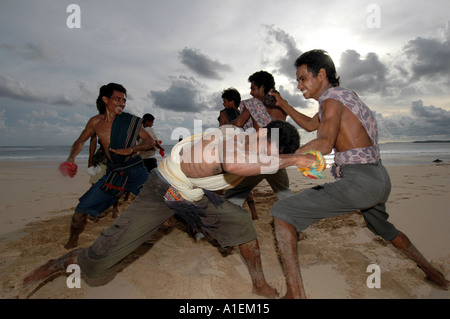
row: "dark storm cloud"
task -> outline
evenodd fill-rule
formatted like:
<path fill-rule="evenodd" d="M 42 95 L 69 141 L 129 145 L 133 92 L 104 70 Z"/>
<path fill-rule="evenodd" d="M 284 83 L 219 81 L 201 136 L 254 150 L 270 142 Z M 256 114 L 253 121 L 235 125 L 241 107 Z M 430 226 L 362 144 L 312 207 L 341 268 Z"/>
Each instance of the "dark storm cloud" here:
<path fill-rule="evenodd" d="M 338 70 L 338 74 L 341 78 L 341 83 L 345 86 L 350 87 L 356 91 L 369 93 L 384 92 L 388 85 L 387 81 L 388 69 L 375 53 L 369 53 L 366 57 L 362 57 L 356 50 L 348 50 L 341 54 L 340 65 Z M 295 40 L 291 35 L 284 31 L 273 26 L 266 26 L 268 41 L 275 41 L 278 46 L 284 48 L 285 53 L 275 58 L 274 66 L 275 72 L 284 75 L 288 78 L 292 78 L 295 73 L 295 69 L 294 65 L 295 61 L 303 52 L 298 48 Z"/>
<path fill-rule="evenodd" d="M 448 125 L 450 122 L 450 111 L 431 105 L 429 106 L 424 106 L 422 100 L 412 102 L 411 112 L 413 116 L 419 119 L 424 123 L 428 125 L 436 127 L 436 129 L 445 131 L 446 133 L 450 133 L 450 125 Z"/>
<path fill-rule="evenodd" d="M 400 92 L 400 96 L 407 96 L 414 93 L 431 94 L 442 91 L 442 84 L 450 84 L 450 24 L 448 21 L 441 37 L 418 37 L 407 42 L 398 55 L 383 60 L 375 53 L 369 53 L 364 57 L 354 50 L 348 50 L 342 53 L 338 72 L 341 77 L 341 84 L 362 93 L 377 93 L 390 95 L 394 92 Z M 433 78 L 437 80 L 433 83 L 428 83 L 426 87 L 415 85 L 424 78 Z"/>
<path fill-rule="evenodd" d="M 338 74 L 341 78 L 341 84 L 346 87 L 349 87 L 358 92 L 364 92 L 368 93 L 383 92 L 385 89 L 387 84 L 386 82 L 388 69 L 380 60 L 376 53 L 370 53 L 363 59 L 360 54 L 354 50 L 346 50 L 341 56 Z"/>
<path fill-rule="evenodd" d="M 231 71 L 232 69 L 229 65 L 218 62 L 220 61 L 215 60 L 204 54 L 195 49 L 185 48 L 180 52 L 179 56 L 181 63 L 186 66 L 197 74 L 204 77 L 218 80 L 223 79 L 222 73 L 225 72 Z"/>
<path fill-rule="evenodd" d="M 208 106 L 205 102 L 202 94 L 201 93 L 201 84 L 191 77 L 182 76 L 172 81 L 171 87 L 164 91 L 150 91 L 148 96 L 153 99 L 156 106 L 166 110 L 170 110 L 178 112 L 198 113 L 209 110 Z"/>
<path fill-rule="evenodd" d="M 338 74 L 341 78 L 341 85 L 348 87 L 362 94 L 382 94 L 389 95 L 419 93 L 413 85 L 423 77 L 430 77 L 437 76 L 440 83 L 433 87 L 428 85 L 429 90 L 433 93 L 439 92 L 443 82 L 450 83 L 450 21 L 446 25 L 440 37 L 418 37 L 409 41 L 398 55 L 382 57 L 373 52 L 363 55 L 350 48 L 342 53 L 339 61 Z M 273 41 L 278 48 L 283 48 L 285 52 L 274 54 L 271 58 L 276 72 L 292 79 L 294 62 L 302 52 L 295 40 L 289 33 L 273 26 L 266 26 L 267 42 Z M 422 86 L 421 91 L 426 89 Z"/>
<path fill-rule="evenodd" d="M 438 139 L 448 139 L 450 135 L 450 127 L 448 124 L 450 120 L 450 111 L 430 105 L 431 106 L 424 106 L 422 100 L 411 102 L 411 111 L 410 115 L 396 115 L 388 117 L 384 117 L 380 114 L 376 114 L 381 139 L 399 138 L 406 138 L 410 137 L 416 139 L 426 137 L 432 137 Z"/>
<path fill-rule="evenodd" d="M 271 25 L 272 26 L 265 26 L 267 31 L 267 35 L 269 40 L 273 39 L 281 46 L 286 50 L 286 53 L 278 58 L 277 58 L 275 62 L 276 72 L 284 75 L 289 78 L 292 78 L 295 73 L 294 63 L 297 58 L 302 54 L 301 50 L 297 48 L 297 44 L 293 36 L 282 30 Z"/>
<path fill-rule="evenodd" d="M 291 93 L 282 86 L 281 85 L 278 89 L 278 90 L 283 99 L 286 99 L 289 103 L 291 105 L 296 108 L 308 108 L 308 105 L 306 101 L 299 90 L 293 94 Z"/>
<path fill-rule="evenodd" d="M 23 83 L 19 81 L 16 81 L 9 77 L 0 74 L 0 97 L 4 97 L 9 98 L 14 100 L 18 100 L 28 102 L 33 102 L 39 99 L 37 93 L 32 89 L 28 87 Z"/>
<path fill-rule="evenodd" d="M 396 139 L 419 139 L 427 136 L 438 139 L 448 139 L 450 135 L 450 111 L 432 105 L 424 106 L 422 100 L 417 99 L 435 93 L 444 93 L 445 83 L 450 83 L 450 23 L 447 23 L 446 28 L 441 36 L 435 37 L 418 37 L 409 41 L 398 54 L 394 55 L 381 56 L 374 52 L 363 55 L 355 50 L 349 49 L 342 53 L 339 61 L 337 71 L 341 79 L 341 85 L 349 88 L 364 96 L 374 99 L 387 98 L 398 105 L 406 104 L 414 98 L 416 101 L 412 102 L 408 113 L 384 117 L 381 113 L 376 113 L 380 131 L 380 138 L 385 140 Z M 267 25 L 267 39 L 274 42 L 277 47 L 283 49 L 285 53 L 275 50 L 275 56 L 270 59 L 277 72 L 291 78 L 294 60 L 301 54 L 293 37 L 284 31 Z M 298 108 L 307 108 L 308 106 L 300 94 L 293 93 L 281 86 L 279 90 L 283 97 L 288 100 L 290 104 Z M 435 77 L 436 81 L 431 83 L 428 81 L 425 86 L 421 81 L 425 77 Z"/>
<path fill-rule="evenodd" d="M 39 102 L 48 104 L 57 105 L 65 105 L 70 106 L 76 103 L 69 97 L 65 95 L 49 96 L 44 96 L 40 94 L 34 89 L 20 81 L 17 81 L 7 76 L 0 74 L 0 97 L 9 98 L 9 99 L 27 102 L 39 103 Z"/>
<path fill-rule="evenodd" d="M 36 42 L 28 42 L 22 45 L 0 44 L 0 50 L 8 54 L 13 57 L 18 56 L 26 60 L 34 61 L 49 62 L 61 61 L 61 54 L 54 49 L 48 44 L 44 42 L 34 43 Z"/>
<path fill-rule="evenodd" d="M 410 66 L 413 72 L 413 79 L 418 80 L 423 77 L 433 77 L 437 75 L 444 76 L 448 79 L 450 71 L 450 41 L 447 39 L 446 41 L 442 42 L 437 39 L 417 37 L 419 38 L 409 41 L 405 47 L 404 50 L 407 56 L 410 60 Z"/>

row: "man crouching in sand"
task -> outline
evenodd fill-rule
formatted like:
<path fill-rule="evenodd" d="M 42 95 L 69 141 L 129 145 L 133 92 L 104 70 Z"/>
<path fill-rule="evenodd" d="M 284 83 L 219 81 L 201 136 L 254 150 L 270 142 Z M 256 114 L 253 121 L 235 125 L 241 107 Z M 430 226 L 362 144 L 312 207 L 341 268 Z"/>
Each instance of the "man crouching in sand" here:
<path fill-rule="evenodd" d="M 163 160 L 158 167 L 152 170 L 148 179 L 134 201 L 109 228 L 105 229 L 90 247 L 73 251 L 57 259 L 51 260 L 27 274 L 20 286 L 19 297 L 27 297 L 33 290 L 58 272 L 64 273 L 69 264 L 79 264 L 82 275 L 90 279 L 100 279 L 113 275 L 120 261 L 149 239 L 156 230 L 167 220 L 175 214 L 183 218 L 192 232 L 200 230 L 214 237 L 222 247 L 239 246 L 240 251 L 249 269 L 254 293 L 268 297 L 278 297 L 278 292 L 268 284 L 264 276 L 256 233 L 251 216 L 247 211 L 217 195 L 213 192 L 235 186 L 246 176 L 274 173 L 279 169 L 291 166 L 306 168 L 314 164 L 317 159 L 314 155 L 293 154 L 299 147 L 299 136 L 297 130 L 285 121 L 273 121 L 265 128 L 249 134 L 231 125 L 223 126 L 208 133 L 192 136 L 183 140 L 174 146 L 170 156 Z"/>

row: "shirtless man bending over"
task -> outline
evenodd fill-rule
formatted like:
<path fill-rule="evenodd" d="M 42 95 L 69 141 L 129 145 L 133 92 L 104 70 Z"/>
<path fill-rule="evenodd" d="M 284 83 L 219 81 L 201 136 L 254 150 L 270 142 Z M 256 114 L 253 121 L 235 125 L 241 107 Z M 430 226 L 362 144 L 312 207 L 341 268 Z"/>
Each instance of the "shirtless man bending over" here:
<path fill-rule="evenodd" d="M 58 272 L 64 272 L 68 265 L 76 263 L 80 266 L 82 275 L 92 279 L 98 279 L 113 275 L 119 262 L 150 238 L 155 231 L 168 219 L 175 214 L 184 219 L 192 232 L 196 232 L 198 228 L 216 239 L 222 247 L 238 246 L 249 270 L 254 292 L 267 297 L 274 297 L 278 295 L 277 291 L 266 282 L 263 272 L 256 233 L 251 216 L 242 208 L 231 203 L 215 193 L 215 191 L 238 185 L 244 176 L 273 173 L 287 166 L 309 167 L 317 160 L 316 156 L 310 155 L 293 154 L 299 148 L 299 136 L 296 128 L 284 121 L 274 121 L 258 131 L 247 134 L 242 129 L 232 126 L 223 126 L 203 135 L 195 135 L 181 141 L 172 149 L 171 156 L 166 158 L 153 170 L 139 194 L 132 203 L 120 216 L 111 227 L 105 229 L 92 245 L 85 249 L 73 251 L 57 259 L 52 260 L 30 272 L 21 283 L 21 295 L 25 296 L 46 279 Z"/>

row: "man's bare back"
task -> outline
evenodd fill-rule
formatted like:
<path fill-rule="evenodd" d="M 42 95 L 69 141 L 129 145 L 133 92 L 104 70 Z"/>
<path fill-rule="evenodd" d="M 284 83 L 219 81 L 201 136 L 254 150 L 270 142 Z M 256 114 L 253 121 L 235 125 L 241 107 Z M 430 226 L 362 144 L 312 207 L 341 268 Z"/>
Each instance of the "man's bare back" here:
<path fill-rule="evenodd" d="M 203 160 L 203 153 L 202 156 L 202 160 L 199 164 L 195 159 L 195 151 L 194 146 L 191 146 L 190 154 L 192 155 L 186 158 L 181 161 L 181 169 L 186 176 L 190 178 L 201 178 L 220 174 L 224 172 L 222 164 L 218 156 L 214 158 L 207 155 L 212 161 L 207 161 Z M 207 140 L 202 140 L 202 153 L 205 147 L 212 142 Z M 179 154 L 183 157 L 183 152 Z M 216 152 L 213 150 L 214 153 L 212 155 Z"/>
<path fill-rule="evenodd" d="M 251 176 L 261 174 L 261 170 L 265 168 L 269 168 L 276 162 L 277 169 L 295 165 L 299 167 L 309 166 L 315 161 L 315 157 L 311 155 L 302 156 L 291 154 L 279 154 L 268 142 L 266 138 L 267 132 L 267 128 L 263 128 L 254 133 L 246 133 L 242 130 L 236 135 L 232 137 L 233 141 L 229 141 L 230 136 L 221 138 L 213 134 L 204 136 L 201 140 L 194 144 L 187 145 L 180 154 L 181 160 L 181 169 L 186 176 L 190 178 L 201 178 L 226 173 L 224 172 L 243 176 Z M 223 125 L 221 128 L 224 135 L 227 128 Z M 241 130 L 230 125 L 228 129 L 237 130 Z M 258 141 L 250 136 L 256 134 Z"/>
<path fill-rule="evenodd" d="M 279 107 L 266 107 L 266 109 L 269 114 L 272 118 L 272 120 L 281 120 L 286 121 L 286 113 Z"/>

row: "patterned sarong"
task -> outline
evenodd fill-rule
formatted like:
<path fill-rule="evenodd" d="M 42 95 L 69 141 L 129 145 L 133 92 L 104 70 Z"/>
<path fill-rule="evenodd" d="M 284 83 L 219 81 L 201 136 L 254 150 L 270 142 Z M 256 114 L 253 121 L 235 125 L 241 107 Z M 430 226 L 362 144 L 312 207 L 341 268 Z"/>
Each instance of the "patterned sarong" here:
<path fill-rule="evenodd" d="M 272 120 L 272 118 L 267 111 L 265 105 L 258 99 L 255 98 L 246 100 L 240 102 L 240 110 L 242 114 L 244 107 L 248 109 L 252 117 L 256 122 L 260 128 L 267 126 Z M 243 126 L 244 130 L 251 128 L 253 128 L 253 123 L 251 117 Z"/>

